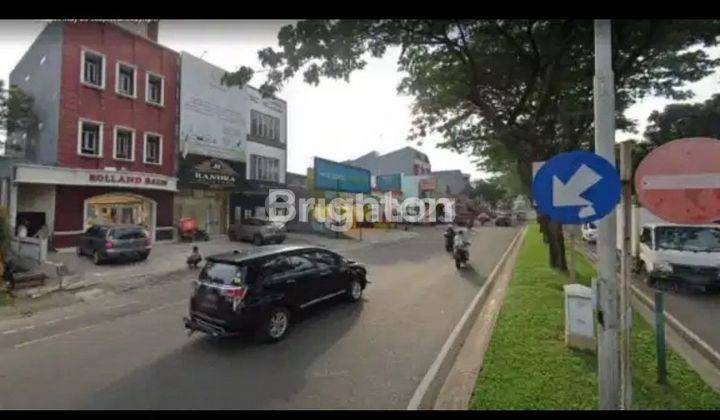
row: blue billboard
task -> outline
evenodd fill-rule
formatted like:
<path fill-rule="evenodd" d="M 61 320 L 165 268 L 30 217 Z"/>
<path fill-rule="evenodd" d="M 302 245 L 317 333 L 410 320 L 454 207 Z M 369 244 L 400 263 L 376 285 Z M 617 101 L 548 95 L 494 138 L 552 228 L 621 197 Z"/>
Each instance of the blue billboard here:
<path fill-rule="evenodd" d="M 378 175 L 376 178 L 376 189 L 382 191 L 402 191 L 402 178 L 400 173 L 396 174 L 384 175 Z"/>
<path fill-rule="evenodd" d="M 371 189 L 371 174 L 368 170 L 336 162 L 316 157 L 314 159 L 314 189 L 348 192 L 353 193 L 370 193 Z"/>

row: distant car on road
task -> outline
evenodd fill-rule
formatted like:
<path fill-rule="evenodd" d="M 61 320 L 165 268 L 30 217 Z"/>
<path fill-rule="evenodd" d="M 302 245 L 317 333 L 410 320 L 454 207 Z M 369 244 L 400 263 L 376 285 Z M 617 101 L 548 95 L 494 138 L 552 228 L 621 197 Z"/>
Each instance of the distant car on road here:
<path fill-rule="evenodd" d="M 133 259 L 146 260 L 151 251 L 152 241 L 148 232 L 144 227 L 135 225 L 94 225 L 78 237 L 78 244 L 76 249 L 78 256 L 90 255 L 94 263 L 98 265 L 110 260 Z"/>
<path fill-rule="evenodd" d="M 278 341 L 286 337 L 291 324 L 291 320 L 299 311 L 317 303 L 341 296 L 352 302 L 359 301 L 367 284 L 367 271 L 364 265 L 323 248 L 304 246 L 275 245 L 257 249 L 231 252 L 208 257 L 207 262 L 194 283 L 189 308 L 189 317 L 184 318 L 185 327 L 191 331 L 199 331 L 215 336 L 231 336 L 248 329 L 254 329 L 258 339 L 268 342 Z"/>
<path fill-rule="evenodd" d="M 483 225 L 491 220 L 491 218 L 489 214 L 485 212 L 483 212 L 479 214 L 477 218 L 479 222 Z"/>
<path fill-rule="evenodd" d="M 497 226 L 501 226 L 508 227 L 512 226 L 512 218 L 510 214 L 506 213 L 500 213 L 495 220 L 495 225 Z"/>
<path fill-rule="evenodd" d="M 582 239 L 587 242 L 592 243 L 596 243 L 597 239 L 597 226 L 593 223 L 587 223 L 582 225 L 581 230 Z"/>
<path fill-rule="evenodd" d="M 256 218 L 248 218 L 241 223 L 237 223 L 231 226 L 228 232 L 229 239 L 232 241 L 239 240 L 245 240 L 252 241 L 255 245 L 260 246 L 269 243 L 281 244 L 286 238 L 285 229 L 269 221 Z"/>

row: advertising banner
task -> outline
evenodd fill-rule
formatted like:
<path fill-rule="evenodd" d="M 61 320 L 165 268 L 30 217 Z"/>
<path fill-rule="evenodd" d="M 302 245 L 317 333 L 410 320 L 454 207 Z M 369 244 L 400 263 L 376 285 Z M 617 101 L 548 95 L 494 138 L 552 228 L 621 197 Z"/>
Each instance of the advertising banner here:
<path fill-rule="evenodd" d="M 369 193 L 371 190 L 371 174 L 368 170 L 336 162 L 316 157 L 314 158 L 314 189 L 357 193 Z"/>
<path fill-rule="evenodd" d="M 378 175 L 376 178 L 376 189 L 382 191 L 402 191 L 402 177 L 400 173 L 396 174 L 384 175 Z"/>

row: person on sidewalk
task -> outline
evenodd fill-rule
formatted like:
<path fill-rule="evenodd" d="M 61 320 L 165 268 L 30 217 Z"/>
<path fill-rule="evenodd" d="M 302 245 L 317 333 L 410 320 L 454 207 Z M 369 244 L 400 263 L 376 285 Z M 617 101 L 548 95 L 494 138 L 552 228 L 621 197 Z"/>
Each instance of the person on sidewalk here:
<path fill-rule="evenodd" d="M 198 268 L 198 264 L 202 261 L 202 257 L 197 246 L 193 246 L 191 255 L 187 258 L 187 263 L 189 268 L 193 269 Z"/>
<path fill-rule="evenodd" d="M 27 223 L 25 220 L 21 220 L 21 221 L 17 229 L 17 237 L 22 238 L 26 238 L 28 235 Z"/>

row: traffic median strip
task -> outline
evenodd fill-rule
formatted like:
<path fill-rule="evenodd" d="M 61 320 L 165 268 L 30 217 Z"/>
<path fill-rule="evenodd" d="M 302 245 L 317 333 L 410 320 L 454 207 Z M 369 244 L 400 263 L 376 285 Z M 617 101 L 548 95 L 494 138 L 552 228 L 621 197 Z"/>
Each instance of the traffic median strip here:
<path fill-rule="evenodd" d="M 576 350 L 566 347 L 564 341 L 564 323 L 563 286 L 568 282 L 568 275 L 548 267 L 548 251 L 536 224 L 529 229 L 492 336 L 470 405 L 470 409 L 596 409 L 598 405 L 597 360 L 596 352 Z M 720 409 L 720 395 L 707 385 L 676 352 L 670 351 L 667 355 L 668 385 L 657 384 L 654 331 L 639 315 L 633 318 L 632 362 L 634 400 L 633 409 Z M 577 265 L 577 282 L 588 286 L 595 272 L 593 265 L 578 252 Z"/>

